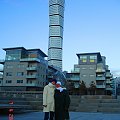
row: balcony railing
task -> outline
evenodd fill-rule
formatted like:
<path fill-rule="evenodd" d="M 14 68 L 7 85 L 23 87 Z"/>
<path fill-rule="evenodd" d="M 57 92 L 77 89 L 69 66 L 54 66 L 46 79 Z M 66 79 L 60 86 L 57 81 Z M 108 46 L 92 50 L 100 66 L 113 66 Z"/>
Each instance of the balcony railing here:
<path fill-rule="evenodd" d="M 106 74 L 106 77 L 112 77 L 112 75 L 110 74 Z"/>
<path fill-rule="evenodd" d="M 108 87 L 110 88 L 106 88 L 106 90 L 108 90 L 112 91 L 114 89 L 112 88 Z"/>
<path fill-rule="evenodd" d="M 96 72 L 105 72 L 105 70 L 103 69 L 97 69 Z"/>
<path fill-rule="evenodd" d="M 40 59 L 36 58 L 23 58 L 19 60 L 25 62 L 31 61 L 35 61 L 40 62 Z"/>
<path fill-rule="evenodd" d="M 80 70 L 72 70 L 71 73 L 80 73 Z"/>
<path fill-rule="evenodd" d="M 67 78 L 68 80 L 79 81 L 81 79 L 76 77 L 70 77 L 72 78 Z"/>
<path fill-rule="evenodd" d="M 27 83 L 26 86 L 36 86 L 36 83 Z"/>
<path fill-rule="evenodd" d="M 46 60 L 42 59 L 34 58 L 23 58 L 19 60 L 22 62 L 27 62 L 34 61 L 39 62 L 45 65 L 47 65 L 47 64 Z"/>
<path fill-rule="evenodd" d="M 110 81 L 106 80 L 107 85 L 108 84 L 112 84 L 112 81 Z"/>
<path fill-rule="evenodd" d="M 0 72 L 3 72 L 3 70 L 4 69 L 0 68 Z"/>
<path fill-rule="evenodd" d="M 105 88 L 105 85 L 96 85 L 96 88 Z"/>
<path fill-rule="evenodd" d="M 27 67 L 27 70 L 37 70 L 37 67 Z"/>
<path fill-rule="evenodd" d="M 99 80 L 103 80 L 104 82 L 105 78 L 106 77 L 96 77 L 97 82 Z"/>
<path fill-rule="evenodd" d="M 0 64 L 4 64 L 5 60 L 3 59 L 1 59 L 0 62 Z"/>
<path fill-rule="evenodd" d="M 26 78 L 37 78 L 39 76 L 35 75 L 27 75 Z"/>

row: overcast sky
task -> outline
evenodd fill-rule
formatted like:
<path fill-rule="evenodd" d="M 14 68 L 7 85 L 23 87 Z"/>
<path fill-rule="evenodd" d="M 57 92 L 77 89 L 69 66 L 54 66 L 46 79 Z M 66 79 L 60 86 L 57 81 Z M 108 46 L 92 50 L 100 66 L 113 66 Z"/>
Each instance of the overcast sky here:
<path fill-rule="evenodd" d="M 75 63 L 76 65 L 78 61 L 76 53 L 95 52 L 100 52 L 102 56 L 106 56 L 106 62 L 109 66 L 109 67 L 112 72 L 119 73 L 120 69 L 120 0 L 66 0 L 65 6 L 64 25 L 64 29 L 63 52 L 63 70 L 71 71 Z M 47 54 L 48 47 L 49 27 L 49 16 L 48 0 L 0 0 L 0 59 L 4 59 L 5 55 L 5 51 L 2 50 L 2 48 L 13 47 L 25 47 L 26 49 L 35 48 L 39 48 Z"/>

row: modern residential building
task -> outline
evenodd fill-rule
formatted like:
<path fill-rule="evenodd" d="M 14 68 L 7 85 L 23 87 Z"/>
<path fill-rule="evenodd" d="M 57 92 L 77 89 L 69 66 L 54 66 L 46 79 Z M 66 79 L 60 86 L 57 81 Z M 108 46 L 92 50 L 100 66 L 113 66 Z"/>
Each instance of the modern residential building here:
<path fill-rule="evenodd" d="M 7 51 L 6 52 L 5 60 L 4 61 L 0 61 L 0 63 L 4 65 L 3 74 L 3 82 L 1 88 L 3 90 L 10 91 L 33 90 L 38 90 L 42 89 L 44 85 L 46 85 L 47 78 L 46 80 L 47 68 L 48 66 L 46 61 L 45 58 L 47 55 L 39 49 L 26 49 L 23 47 L 15 47 L 13 48 L 4 48 L 3 50 Z"/>
<path fill-rule="evenodd" d="M 62 70 L 62 54 L 63 38 L 63 31 L 64 15 L 64 8 L 65 0 L 49 0 L 49 37 L 48 52 L 48 65 L 52 65 L 57 68 L 61 70 Z"/>
<path fill-rule="evenodd" d="M 112 73 L 111 75 L 109 68 L 108 70 L 108 65 L 106 65 L 106 58 L 103 56 L 101 56 L 100 52 L 95 52 L 97 53 L 85 53 L 77 54 L 78 58 L 78 64 L 75 64 L 74 66 L 74 70 L 70 72 L 72 73 L 67 73 L 67 80 L 69 84 L 70 87 L 73 87 L 77 89 L 82 88 L 81 83 L 83 84 L 84 82 L 86 89 L 87 89 L 86 94 L 91 94 L 91 90 L 93 91 L 94 88 L 94 94 L 112 94 L 112 90 L 111 86 L 112 80 Z M 79 91 L 80 90 L 76 91 L 79 92 Z M 92 93 L 93 95 L 93 92 Z"/>

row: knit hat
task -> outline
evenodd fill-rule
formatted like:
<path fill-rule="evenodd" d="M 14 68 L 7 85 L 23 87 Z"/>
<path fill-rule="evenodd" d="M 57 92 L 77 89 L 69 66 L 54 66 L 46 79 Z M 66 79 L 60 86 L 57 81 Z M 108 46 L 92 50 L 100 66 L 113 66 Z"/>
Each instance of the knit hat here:
<path fill-rule="evenodd" d="M 55 79 L 51 79 L 50 82 L 54 82 L 57 83 L 57 80 Z"/>
<path fill-rule="evenodd" d="M 55 84 L 57 84 L 61 85 L 61 82 L 59 81 Z"/>

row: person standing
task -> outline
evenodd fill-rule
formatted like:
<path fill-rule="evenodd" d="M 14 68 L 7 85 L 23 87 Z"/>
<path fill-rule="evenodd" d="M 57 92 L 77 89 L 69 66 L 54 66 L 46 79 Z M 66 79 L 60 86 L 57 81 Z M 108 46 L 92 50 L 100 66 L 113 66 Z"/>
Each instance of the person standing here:
<path fill-rule="evenodd" d="M 66 89 L 67 88 L 62 88 L 61 86 L 61 82 L 57 82 L 56 84 L 55 95 L 54 93 L 55 103 L 55 120 L 69 120 L 69 111 L 68 111 L 70 103 L 70 98 L 68 93 Z"/>
<path fill-rule="evenodd" d="M 43 94 L 43 112 L 45 112 L 44 119 L 45 120 L 53 120 L 54 118 L 54 106 L 55 108 L 54 103 L 54 93 L 55 89 L 56 79 L 52 79 L 49 83 L 49 84 L 44 87 Z"/>

